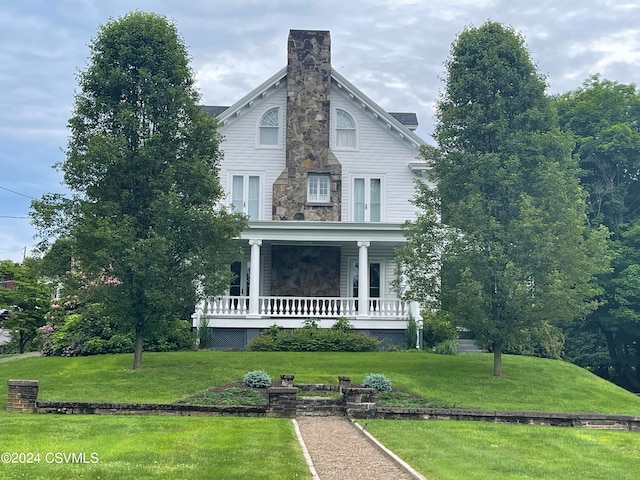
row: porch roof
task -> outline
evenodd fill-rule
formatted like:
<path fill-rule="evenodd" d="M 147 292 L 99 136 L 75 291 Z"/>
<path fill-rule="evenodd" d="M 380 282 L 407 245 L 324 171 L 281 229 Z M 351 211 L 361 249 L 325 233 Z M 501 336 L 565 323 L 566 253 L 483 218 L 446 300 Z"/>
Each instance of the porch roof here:
<path fill-rule="evenodd" d="M 405 238 L 401 224 L 393 223 L 349 222 L 305 221 L 250 221 L 248 230 L 243 232 L 239 238 L 249 240 L 296 241 L 359 241 L 382 242 L 405 243 Z"/>

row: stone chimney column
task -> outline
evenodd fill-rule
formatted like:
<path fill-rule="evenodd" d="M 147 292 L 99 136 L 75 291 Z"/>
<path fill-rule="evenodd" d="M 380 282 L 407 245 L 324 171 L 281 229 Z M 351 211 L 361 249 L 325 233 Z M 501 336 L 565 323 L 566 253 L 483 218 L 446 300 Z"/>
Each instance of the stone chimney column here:
<path fill-rule="evenodd" d="M 286 168 L 274 184 L 273 197 L 273 220 L 340 220 L 341 188 L 341 166 L 330 150 L 330 134 L 331 46 L 329 31 L 290 30 L 288 41 L 286 128 Z M 307 183 L 309 174 L 326 175 L 330 178 L 330 198 L 325 204 L 309 204 L 307 200 Z"/>

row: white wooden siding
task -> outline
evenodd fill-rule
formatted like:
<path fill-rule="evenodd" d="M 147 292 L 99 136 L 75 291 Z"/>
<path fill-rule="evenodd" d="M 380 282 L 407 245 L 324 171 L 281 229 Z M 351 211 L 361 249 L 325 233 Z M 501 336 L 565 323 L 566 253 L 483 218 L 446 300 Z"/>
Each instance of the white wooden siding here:
<path fill-rule="evenodd" d="M 262 200 L 261 205 L 260 220 L 270 220 L 272 216 L 272 191 L 274 182 L 285 168 L 285 153 L 286 95 L 286 82 L 283 82 L 279 89 L 263 99 L 256 99 L 251 109 L 243 111 L 241 116 L 228 119 L 227 124 L 219 128 L 219 132 L 225 137 L 221 145 L 224 154 L 220 170 L 220 178 L 222 186 L 227 195 L 226 204 L 230 204 L 230 194 L 231 186 L 229 182 L 230 174 L 237 172 L 245 174 L 258 174 L 262 176 L 261 194 Z M 257 137 L 259 133 L 258 124 L 263 114 L 272 107 L 281 107 L 281 124 L 279 132 L 281 148 L 268 147 L 260 148 L 257 144 Z"/>
<path fill-rule="evenodd" d="M 342 165 L 342 209 L 341 213 L 343 221 L 352 221 L 352 192 L 353 177 L 365 176 L 382 178 L 383 213 L 382 220 L 387 223 L 401 223 L 415 217 L 415 208 L 409 201 L 414 193 L 413 174 L 409 168 L 409 163 L 416 161 L 419 152 L 407 142 L 400 140 L 398 136 L 387 129 L 382 122 L 373 119 L 369 111 L 363 110 L 359 104 L 354 102 L 339 89 L 331 88 L 331 145 L 333 146 L 335 130 L 334 131 L 336 109 L 344 110 L 353 117 L 357 125 L 357 150 L 333 149 L 334 154 Z"/>

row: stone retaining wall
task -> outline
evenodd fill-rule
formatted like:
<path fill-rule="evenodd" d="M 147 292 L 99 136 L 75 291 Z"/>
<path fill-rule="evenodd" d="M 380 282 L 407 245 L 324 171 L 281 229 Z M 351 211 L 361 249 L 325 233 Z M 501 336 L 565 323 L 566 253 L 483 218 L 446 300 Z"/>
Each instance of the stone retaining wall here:
<path fill-rule="evenodd" d="M 240 406 L 176 404 L 132 403 L 86 402 L 51 401 L 39 401 L 36 406 L 35 413 L 72 414 L 121 415 L 165 415 L 188 416 L 267 416 L 269 406 Z"/>
<path fill-rule="evenodd" d="M 588 413 L 566 413 L 499 411 L 453 408 L 413 408 L 385 407 L 376 405 L 376 394 L 375 389 L 352 387 L 349 377 L 339 376 L 339 385 L 309 384 L 293 385 L 294 375 L 281 375 L 283 387 L 269 387 L 269 405 L 257 406 L 221 406 L 178 404 L 84 402 L 38 401 L 38 380 L 9 380 L 7 411 L 27 413 L 141 415 L 209 416 L 260 416 L 294 418 L 298 415 L 344 415 L 358 419 L 378 418 L 383 419 L 437 420 L 458 420 L 558 426 L 597 429 L 613 429 L 640 432 L 640 416 Z M 297 397 L 300 391 L 307 393 L 341 393 L 340 398 L 312 397 Z"/>
<path fill-rule="evenodd" d="M 352 418 L 366 419 L 370 418 L 391 419 L 426 420 L 450 420 L 481 421 L 497 423 L 512 423 L 599 429 L 610 429 L 640 432 L 640 416 L 590 413 L 563 413 L 541 412 L 511 411 L 496 411 L 454 408 L 450 409 L 432 408 L 411 408 L 385 407 L 364 403 L 349 405 L 346 414 Z"/>

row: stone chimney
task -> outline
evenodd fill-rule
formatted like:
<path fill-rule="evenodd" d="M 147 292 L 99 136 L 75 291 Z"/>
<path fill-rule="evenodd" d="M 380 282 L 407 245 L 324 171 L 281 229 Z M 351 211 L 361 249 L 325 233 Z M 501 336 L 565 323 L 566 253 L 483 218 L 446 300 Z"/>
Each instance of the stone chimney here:
<path fill-rule="evenodd" d="M 330 149 L 330 105 L 331 71 L 330 36 L 329 31 L 314 31 L 290 30 L 288 41 L 286 125 L 286 167 L 273 186 L 273 220 L 316 220 L 339 221 L 341 204 L 341 166 Z M 307 184 L 309 175 L 320 175 L 329 177 L 329 200 L 321 203 L 307 202 Z"/>

